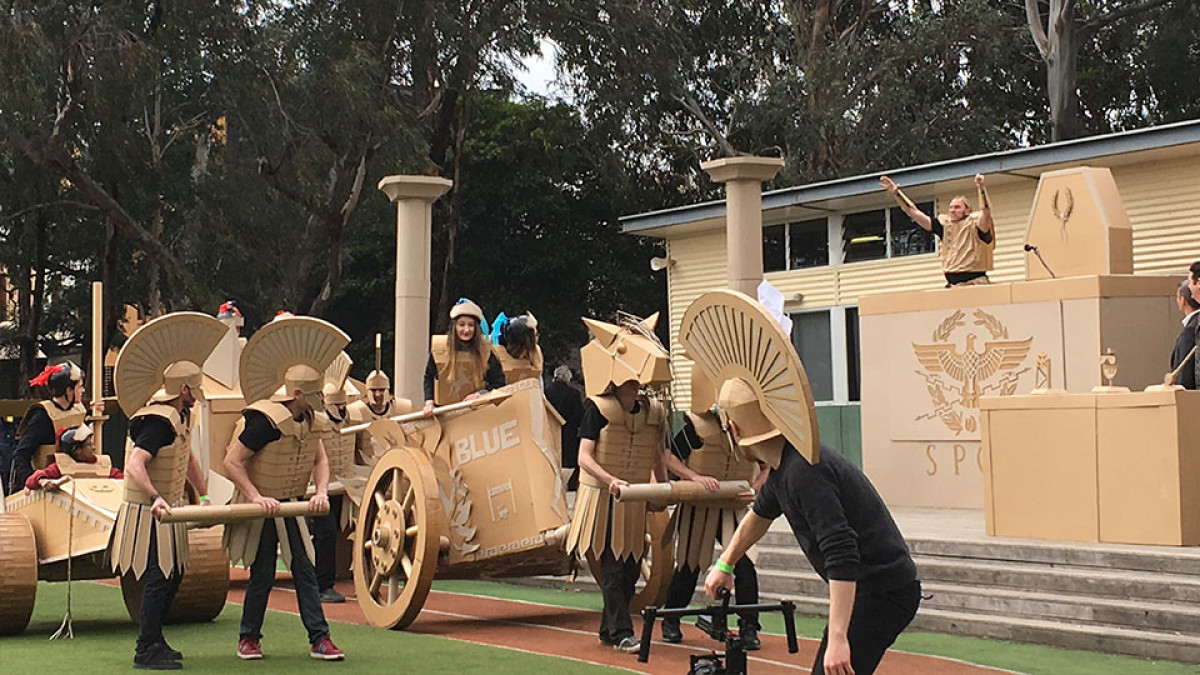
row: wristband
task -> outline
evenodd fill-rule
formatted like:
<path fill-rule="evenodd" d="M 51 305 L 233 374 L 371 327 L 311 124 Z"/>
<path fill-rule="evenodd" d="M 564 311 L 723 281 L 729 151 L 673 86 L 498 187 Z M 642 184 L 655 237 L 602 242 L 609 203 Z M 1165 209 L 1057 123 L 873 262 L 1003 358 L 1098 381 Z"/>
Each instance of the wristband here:
<path fill-rule="evenodd" d="M 200 502 L 209 502 L 210 500 L 210 496 L 206 494 L 202 495 L 198 498 Z"/>
<path fill-rule="evenodd" d="M 714 563 L 714 567 L 718 570 L 727 574 L 734 574 L 734 567 L 720 559 L 719 559 Z"/>
<path fill-rule="evenodd" d="M 158 500 L 161 499 L 161 495 L 157 493 L 154 494 L 150 496 L 152 504 Z"/>

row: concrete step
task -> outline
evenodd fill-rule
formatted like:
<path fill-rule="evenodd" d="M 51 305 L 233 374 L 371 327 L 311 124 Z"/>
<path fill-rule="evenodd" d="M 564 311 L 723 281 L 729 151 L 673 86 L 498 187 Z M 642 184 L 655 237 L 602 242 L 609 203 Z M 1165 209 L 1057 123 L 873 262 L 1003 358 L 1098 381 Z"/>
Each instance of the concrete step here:
<path fill-rule="evenodd" d="M 1048 564 L 1057 566 L 1088 567 L 1130 570 L 1200 576 L 1200 547 L 1133 546 L 988 537 L 981 539 L 940 539 L 906 538 L 914 557 L 937 557 Z M 795 539 L 790 531 L 775 525 L 760 542 L 760 546 L 790 549 L 799 552 Z"/>
<path fill-rule="evenodd" d="M 963 636 L 1042 644 L 1069 649 L 1095 651 L 1187 663 L 1200 663 L 1200 635 L 1170 631 L 1138 630 L 1113 626 L 1082 624 L 1042 619 L 952 611 L 931 606 L 925 601 L 909 629 Z M 795 602 L 798 614 L 813 616 L 828 616 L 828 597 L 800 597 L 763 591 L 763 601 L 789 599 Z"/>
<path fill-rule="evenodd" d="M 1110 568 L 1059 566 L 1045 564 L 964 558 L 934 557 L 921 555 L 914 557 L 921 579 L 928 583 L 939 583 L 990 588 L 1007 588 L 1040 592 L 1123 598 L 1131 597 L 1149 601 L 1200 603 L 1200 575 L 1172 574 Z M 818 579 L 798 547 L 760 546 L 758 563 L 760 579 L 765 571 L 795 572 L 810 580 Z"/>

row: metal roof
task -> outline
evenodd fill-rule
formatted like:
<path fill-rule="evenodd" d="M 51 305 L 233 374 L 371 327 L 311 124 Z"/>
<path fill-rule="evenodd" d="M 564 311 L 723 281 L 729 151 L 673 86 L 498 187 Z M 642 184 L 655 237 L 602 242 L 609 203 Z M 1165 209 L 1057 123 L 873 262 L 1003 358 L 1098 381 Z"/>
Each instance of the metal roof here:
<path fill-rule="evenodd" d="M 976 174 L 1012 173 L 1045 166 L 1091 160 L 1104 157 L 1151 150 L 1200 142 L 1200 119 L 1136 130 L 973 156 L 764 192 L 762 198 L 764 211 L 862 195 L 879 191 L 878 178 L 886 173 L 907 187 L 933 184 L 970 177 Z M 725 216 L 725 199 L 626 216 L 621 218 L 623 233 L 655 236 L 655 230 Z"/>

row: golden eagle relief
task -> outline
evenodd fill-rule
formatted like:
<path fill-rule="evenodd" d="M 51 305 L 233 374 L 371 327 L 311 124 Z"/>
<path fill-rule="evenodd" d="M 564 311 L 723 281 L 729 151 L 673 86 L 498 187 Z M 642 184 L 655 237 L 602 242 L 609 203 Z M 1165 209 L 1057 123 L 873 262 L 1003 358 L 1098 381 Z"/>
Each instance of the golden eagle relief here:
<path fill-rule="evenodd" d="M 1021 367 L 1029 355 L 1033 338 L 1009 340 L 1008 331 L 996 317 L 981 310 L 975 310 L 973 324 L 987 331 L 991 339 L 984 339 L 981 350 L 977 345 L 978 337 L 975 332 L 967 332 L 961 348 L 951 340 L 959 328 L 966 325 L 964 312 L 959 310 L 946 317 L 934 332 L 932 344 L 912 344 L 915 356 L 922 369 L 915 372 L 923 377 L 934 407 L 932 412 L 918 416 L 916 420 L 937 418 L 957 434 L 964 430 L 973 433 L 978 425 L 973 411 L 978 409 L 980 396 L 992 392 L 1001 395 L 1015 394 L 1019 377 L 1030 369 Z"/>

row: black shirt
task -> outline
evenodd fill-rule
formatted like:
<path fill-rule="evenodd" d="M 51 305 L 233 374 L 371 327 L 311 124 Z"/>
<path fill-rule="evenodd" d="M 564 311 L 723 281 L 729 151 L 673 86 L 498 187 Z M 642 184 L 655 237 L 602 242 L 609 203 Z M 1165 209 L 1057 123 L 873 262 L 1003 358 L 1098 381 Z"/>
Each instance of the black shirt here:
<path fill-rule="evenodd" d="M 944 227 L 940 221 L 935 217 L 931 219 L 931 232 L 940 239 L 944 237 Z M 993 239 L 993 235 L 992 231 L 984 232 L 976 227 L 976 233 L 979 239 L 989 245 Z"/>
<path fill-rule="evenodd" d="M 495 354 L 490 354 L 484 378 L 485 382 L 484 392 L 500 388 L 506 385 L 506 380 L 501 363 Z M 424 375 L 423 388 L 425 400 L 434 400 L 434 381 L 438 379 L 438 369 L 432 355 L 430 353 Z"/>
<path fill-rule="evenodd" d="M 174 442 L 176 435 L 171 423 L 164 418 L 153 415 L 146 415 L 134 419 L 130 423 L 129 435 L 135 447 L 140 448 L 155 457 L 158 451 Z"/>
<path fill-rule="evenodd" d="M 591 400 L 587 400 L 584 406 L 583 416 L 579 426 L 579 438 L 597 441 L 600 432 L 609 422 Z M 635 414 L 639 412 L 641 407 L 640 400 L 635 400 L 633 408 L 630 414 Z"/>
<path fill-rule="evenodd" d="M 22 431 L 13 451 L 13 456 L 10 472 L 10 479 L 5 493 L 11 495 L 22 489 L 27 479 L 33 473 L 32 460 L 39 446 L 54 444 L 55 429 L 49 415 L 39 403 L 28 409 L 22 422 Z"/>
<path fill-rule="evenodd" d="M 238 436 L 238 440 L 251 451 L 256 453 L 268 444 L 280 439 L 282 434 L 265 414 L 255 410 L 244 410 L 243 415 L 245 425 L 242 433 Z"/>
<path fill-rule="evenodd" d="M 853 464 L 833 449 L 822 445 L 819 463 L 812 465 L 788 443 L 784 448 L 780 467 L 771 471 L 752 506 L 758 516 L 771 520 L 785 516 L 801 548 L 817 573 L 825 580 L 856 581 L 860 592 L 885 592 L 911 583 L 919 578 L 908 547 L 886 506 L 865 475 Z"/>

